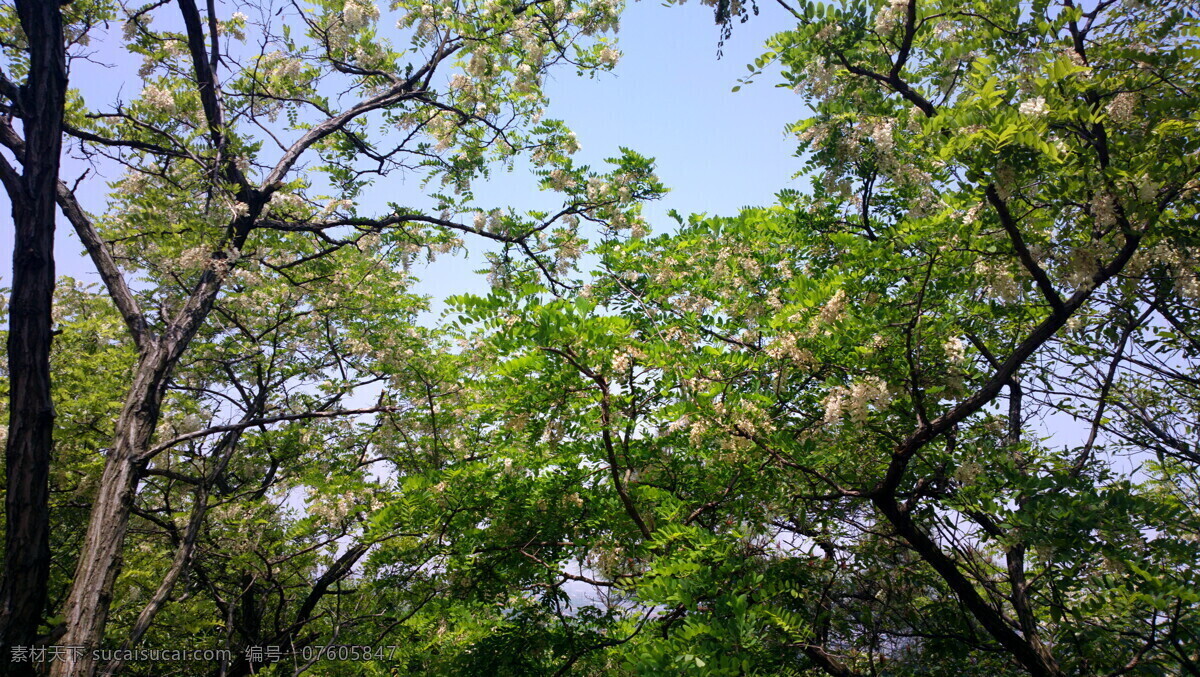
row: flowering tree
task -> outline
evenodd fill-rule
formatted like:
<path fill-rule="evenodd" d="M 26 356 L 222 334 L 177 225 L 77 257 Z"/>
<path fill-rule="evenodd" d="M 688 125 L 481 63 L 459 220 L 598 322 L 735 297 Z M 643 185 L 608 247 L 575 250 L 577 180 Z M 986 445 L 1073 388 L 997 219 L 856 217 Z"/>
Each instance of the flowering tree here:
<path fill-rule="evenodd" d="M 393 21 L 365 0 L 231 7 L 176 2 L 109 9 L 124 30 L 111 38 L 85 21 L 66 32 L 74 45 L 110 39 L 143 59 L 137 98 L 93 107 L 67 93 L 63 127 L 82 156 L 121 173 L 104 207 L 89 214 L 70 183 L 53 181 L 55 197 L 101 275 L 105 296 L 64 282 L 57 294 L 55 463 L 49 514 L 65 532 L 48 541 L 61 568 L 27 574 L 49 582 L 49 638 L 68 646 L 166 646 L 184 636 L 234 651 L 213 673 L 244 675 L 274 669 L 251 646 L 287 647 L 290 670 L 347 674 L 306 649 L 328 644 L 399 645 L 389 660 L 362 663 L 363 674 L 748 674 L 1101 674 L 1197 672 L 1197 427 L 1196 16 L 1190 5 L 893 2 L 779 3 L 798 23 L 772 39 L 748 81 L 775 63 L 815 113 L 794 127 L 814 180 L 812 196 L 783 192 L 777 205 L 723 218 L 679 218 L 675 231 L 651 238 L 637 203 L 661 192 L 650 161 L 626 150 L 603 175 L 570 161 L 577 144 L 562 122 L 542 119 L 542 77 L 549 67 L 608 68 L 618 55 L 600 34 L 616 28 L 609 2 L 395 3 Z M 464 247 L 464 234 L 497 242 L 490 295 L 457 299 L 458 318 L 436 333 L 415 324 L 424 301 L 408 293 L 412 265 Z M 471 182 L 523 156 L 563 202 L 556 212 L 518 214 L 474 199 Z M 136 666 L 74 654 L 52 666 L 58 675 L 113 674 Z M 31 160 L 10 118 L 0 132 L 10 166 Z M 29 45 L 4 43 L 11 73 L 22 74 Z M 585 286 L 576 263 L 590 245 L 599 267 Z M 712 1 L 724 23 L 756 7 Z M 419 175 L 422 193 L 403 196 L 395 178 Z M 156 675 L 195 669 L 162 661 L 142 668 Z M 387 207 L 369 208 L 377 188 L 390 188 Z"/>
<path fill-rule="evenodd" d="M 887 3 L 780 3 L 798 25 L 772 38 L 748 81 L 775 63 L 815 113 L 794 128 L 809 161 L 813 195 L 781 194 L 779 205 L 726 218 L 681 220 L 676 234 L 604 243 L 601 275 L 579 296 L 553 300 L 498 292 L 464 306 L 499 363 L 495 384 L 519 407 L 507 415 L 509 429 L 524 430 L 513 467 L 548 494 L 555 480 L 547 468 L 580 468 L 580 530 L 522 533 L 523 556 L 544 566 L 547 586 L 588 585 L 608 592 L 609 643 L 594 648 L 637 675 L 683 670 L 706 674 L 818 670 L 830 674 L 1100 674 L 1196 672 L 1200 600 L 1195 594 L 1197 546 L 1196 367 L 1196 68 L 1198 17 L 1188 4 L 948 3 L 898 0 Z"/>
<path fill-rule="evenodd" d="M 91 504 L 85 536 L 61 556 L 77 563 L 53 638 L 66 645 L 137 644 L 171 601 L 179 580 L 199 581 L 224 620 L 209 627 L 235 648 L 264 639 L 295 646 L 319 618 L 333 637 L 340 631 L 317 608 L 373 544 L 393 536 L 368 531 L 358 508 L 387 483 L 364 457 L 388 415 L 396 428 L 413 406 L 414 367 L 437 363 L 433 341 L 412 326 L 420 301 L 405 293 L 412 263 L 461 248 L 463 232 L 502 243 L 547 274 L 568 269 L 579 254 L 575 233 L 580 215 L 625 224 L 630 206 L 658 190 L 647 175 L 607 194 L 585 189 L 591 173 L 569 160 L 578 145 L 562 122 L 542 119 L 544 73 L 559 64 L 587 70 L 612 67 L 618 52 L 600 35 L 615 30 L 618 6 L 607 2 L 393 3 L 390 17 L 369 1 L 230 7 L 183 0 L 140 7 L 106 6 L 123 30 L 114 36 L 88 22 L 69 36 L 72 44 L 123 48 L 142 59 L 138 97 L 92 107 L 69 95 L 64 126 L 82 157 L 123 171 L 105 208 L 90 214 L 70 184 L 53 178 L 55 197 L 99 273 L 131 349 L 113 359 L 127 361 L 119 414 L 92 426 L 111 440 L 78 489 Z M 471 181 L 524 155 L 545 175 L 544 186 L 565 193 L 559 212 L 521 214 L 474 202 Z M 371 186 L 406 174 L 419 176 L 430 189 L 368 212 Z M 239 544 L 245 582 L 223 551 L 221 571 L 206 558 L 204 544 L 222 533 Z M 110 673 L 122 668 L 119 659 L 99 667 L 87 653 L 53 663 L 54 675 Z M 51 78 L 27 43 L 4 44 L 11 70 Z M 144 589 L 135 610 L 121 604 L 115 637 L 108 614 L 114 594 Z M 2 143 L 18 162 L 33 161 L 7 117 Z M 288 505 L 307 487 L 313 520 L 288 521 Z M 39 110 L 14 108 L 27 136 L 43 121 Z M 374 383 L 373 406 L 344 406 L 344 400 Z M 271 633 L 262 623 L 265 596 L 280 601 Z M 242 658 L 222 674 L 253 672 L 255 661 Z M 122 569 L 122 562 L 162 562 L 171 565 Z M 233 609 L 252 610 L 249 620 L 235 622 Z M 53 38 L 34 26 L 30 42 Z M 30 575 L 46 577 L 44 556 Z M 131 523 L 139 538 L 127 543 Z"/>

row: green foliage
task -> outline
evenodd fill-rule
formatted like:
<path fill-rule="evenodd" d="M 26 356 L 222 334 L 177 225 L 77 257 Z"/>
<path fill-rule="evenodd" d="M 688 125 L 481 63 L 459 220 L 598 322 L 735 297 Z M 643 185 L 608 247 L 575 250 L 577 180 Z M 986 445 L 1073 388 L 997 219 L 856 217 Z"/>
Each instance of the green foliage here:
<path fill-rule="evenodd" d="M 323 657 L 302 668 L 315 675 L 448 675 L 1175 674 L 1194 669 L 1200 620 L 1196 429 L 1200 408 L 1197 201 L 1197 16 L 1190 5 L 898 2 L 790 3 L 796 26 L 773 36 L 742 84 L 782 66 L 781 84 L 802 95 L 812 114 L 793 126 L 813 189 L 726 217 L 689 216 L 651 236 L 640 204 L 664 193 L 651 160 L 625 148 L 601 171 L 573 163 L 577 143 L 564 122 L 542 119 L 546 70 L 569 63 L 586 74 L 612 67 L 618 55 L 606 37 L 620 8 L 611 3 L 394 3 L 396 30 L 369 1 L 317 1 L 274 20 L 265 6 L 214 19 L 224 54 L 219 125 L 207 107 L 177 24 L 151 25 L 153 11 L 72 3 L 79 25 L 122 16 L 128 50 L 145 60 L 142 93 L 120 110 L 96 115 L 76 96 L 68 115 L 88 143 L 126 168 L 96 226 L 152 332 L 166 336 L 204 313 L 169 369 L 135 499 L 104 645 L 120 646 L 157 595 L 174 558 L 191 551 L 142 645 L 286 649 L 285 663 L 226 665 L 233 674 L 293 674 L 307 646 L 397 646 L 389 656 L 350 663 Z M 64 596 L 130 377 L 146 360 L 99 291 L 63 282 L 54 357 L 57 411 L 54 598 Z M 455 298 L 443 324 L 431 330 L 417 320 L 429 306 L 411 291 L 414 267 L 463 248 L 465 236 L 496 240 L 489 294 Z M 561 195 L 559 211 L 520 213 L 477 203 L 470 183 L 525 156 L 541 188 Z M 393 196 L 380 214 L 362 206 L 384 179 L 415 169 L 427 195 Z M 188 674 L 193 665 L 127 664 L 127 674 Z M 719 20 L 748 16 L 742 4 L 716 3 Z M 20 73 L 21 45 L 5 45 L 10 71 Z M 287 143 L 311 163 L 289 165 Z"/>
<path fill-rule="evenodd" d="M 621 592 L 614 610 L 624 642 L 608 651 L 636 674 L 792 674 L 806 672 L 916 674 L 1067 674 L 1117 671 L 1130 662 L 1148 674 L 1172 673 L 1195 662 L 1196 462 L 1189 440 L 1195 425 L 1195 296 L 1196 95 L 1193 9 L 1130 4 L 1085 10 L 1037 4 L 799 4 L 792 7 L 799 25 L 772 38 L 749 78 L 776 62 L 815 113 L 795 126 L 814 186 L 811 197 L 782 193 L 778 205 L 724 218 L 682 217 L 677 231 L 656 237 L 604 240 L 593 280 L 569 296 L 535 284 L 533 275 L 459 306 L 491 360 L 499 419 L 531 431 L 512 467 L 556 466 L 593 472 L 587 527 L 570 549 L 538 555 L 564 574 L 583 561 L 596 589 Z"/>

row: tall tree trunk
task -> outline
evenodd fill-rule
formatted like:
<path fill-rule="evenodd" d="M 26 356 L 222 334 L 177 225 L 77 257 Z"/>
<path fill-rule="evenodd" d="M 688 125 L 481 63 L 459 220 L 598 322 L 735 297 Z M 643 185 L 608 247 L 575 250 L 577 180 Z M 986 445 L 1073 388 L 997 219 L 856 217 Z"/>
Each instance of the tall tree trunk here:
<path fill-rule="evenodd" d="M 116 425 L 114 444 L 105 465 L 98 494 L 93 504 L 73 583 L 65 605 L 66 634 L 61 644 L 96 649 L 102 642 L 115 581 L 122 565 L 122 550 L 138 483 L 150 458 L 150 451 L 163 400 L 172 372 L 213 307 L 227 268 L 222 265 L 224 254 L 215 254 L 209 268 L 203 273 L 181 310 L 159 338 L 142 334 L 138 344 L 142 347 L 135 375 Z M 97 668 L 88 650 L 51 663 L 52 677 L 91 677 Z M 248 226 L 260 213 L 265 199 L 251 206 L 251 212 L 234 223 L 240 236 L 233 241 L 236 248 L 243 244 Z M 82 218 L 79 213 L 67 212 L 73 218 Z"/>
<path fill-rule="evenodd" d="M 33 644 L 45 609 L 50 558 L 49 539 L 48 484 L 54 417 L 49 366 L 55 269 L 53 255 L 57 187 L 67 76 L 60 4 L 39 0 L 16 0 L 17 12 L 29 45 L 29 75 L 16 94 L 25 143 L 21 177 L 9 176 L 4 182 L 11 201 L 15 229 L 9 335 L 7 347 L 10 395 L 9 428 L 5 452 L 6 472 L 4 577 L 0 585 L 0 661 L 8 674 L 32 674 L 31 664 L 9 663 L 10 647 Z"/>
<path fill-rule="evenodd" d="M 92 649 L 101 645 L 116 578 L 121 568 L 123 545 L 138 484 L 146 464 L 145 453 L 150 447 L 174 359 L 169 359 L 161 344 L 150 352 L 142 354 L 132 387 L 116 426 L 116 440 L 105 465 L 72 585 L 65 609 L 66 634 L 61 644 Z M 88 650 L 51 663 L 51 674 L 57 677 L 89 677 L 97 668 Z"/>

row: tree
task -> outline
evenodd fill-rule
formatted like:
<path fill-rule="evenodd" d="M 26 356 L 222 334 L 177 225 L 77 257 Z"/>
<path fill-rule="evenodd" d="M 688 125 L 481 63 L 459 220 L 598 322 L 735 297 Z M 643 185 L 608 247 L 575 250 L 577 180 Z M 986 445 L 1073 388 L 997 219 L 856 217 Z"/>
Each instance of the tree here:
<path fill-rule="evenodd" d="M 310 671 L 319 674 L 1035 674 L 1197 673 L 1199 658 L 1197 417 L 1196 14 L 1189 5 L 897 2 L 781 5 L 798 23 L 771 40 L 748 80 L 776 64 L 814 113 L 794 127 L 814 180 L 811 196 L 784 190 L 777 204 L 722 217 L 677 217 L 673 230 L 651 237 L 638 204 L 663 192 L 650 160 L 625 149 L 605 172 L 573 164 L 566 125 L 542 119 L 541 74 L 557 63 L 588 71 L 612 65 L 617 52 L 592 34 L 616 27 L 610 3 L 396 4 L 397 33 L 364 1 L 234 9 L 180 1 L 122 10 L 125 46 L 145 59 L 141 94 L 100 111 L 68 95 L 64 128 L 86 159 L 121 172 L 104 207 L 89 214 L 69 184 L 56 182 L 57 201 L 101 274 L 106 298 L 67 282 L 56 293 L 59 336 L 50 354 L 59 411 L 50 516 L 85 533 L 52 537 L 54 560 L 76 566 L 47 576 L 61 644 L 131 648 L 191 642 L 232 652 L 206 669 L 215 675 Z M 420 261 L 464 247 L 463 233 L 495 242 L 489 295 L 460 298 L 447 326 L 421 328 L 409 270 Z M 520 215 L 475 201 L 470 182 L 525 156 L 563 208 Z M 196 674 L 196 665 L 89 655 L 53 664 L 54 674 Z M 397 651 L 351 665 L 319 651 L 328 644 L 392 645 Z M 394 180 L 417 172 L 427 195 L 401 201 Z M 718 21 L 747 16 L 746 5 L 719 2 Z M 249 649 L 286 646 L 279 666 Z M 375 188 L 392 189 L 387 208 L 368 208 Z M 22 158 L 11 121 L 0 142 Z"/>
<path fill-rule="evenodd" d="M 407 391 L 384 389 L 372 407 L 342 407 L 360 385 L 383 382 L 406 366 L 391 353 L 421 347 L 411 319 L 420 303 L 403 294 L 415 258 L 459 249 L 461 232 L 503 243 L 544 266 L 567 265 L 579 253 L 554 256 L 558 244 L 572 241 L 575 217 L 598 204 L 576 190 L 558 212 L 523 215 L 475 205 L 469 184 L 495 164 L 526 156 L 546 173 L 546 186 L 562 189 L 564 172 L 587 178 L 568 158 L 578 145 L 561 121 L 543 120 L 542 74 L 559 63 L 585 71 L 612 66 L 618 54 L 605 40 L 587 38 L 616 28 L 616 7 L 607 3 L 396 4 L 394 32 L 371 3 L 352 1 L 228 12 L 222 5 L 181 2 L 118 10 L 126 48 L 144 58 L 142 91 L 134 101 L 95 111 L 71 98 L 64 126 L 85 156 L 102 165 L 125 167 L 109 206 L 90 215 L 69 185 L 54 178 L 57 202 L 95 264 L 136 356 L 99 476 L 90 479 L 90 515 L 63 612 L 61 644 L 93 647 L 103 645 L 116 585 L 150 587 L 136 618 L 122 618 L 124 641 L 136 646 L 196 562 L 203 562 L 204 535 L 273 521 L 290 487 L 358 481 L 360 493 L 369 473 L 362 468 L 302 477 L 322 441 L 299 423 L 328 421 L 349 450 L 370 448 L 368 430 L 335 420 L 405 412 Z M 293 622 L 278 629 L 275 639 L 297 643 L 317 608 L 379 538 L 342 511 L 327 521 L 267 535 L 272 548 L 334 548 L 356 534 L 365 539 L 335 558 L 287 556 L 289 574 L 310 591 L 291 602 Z M 393 202 L 378 215 L 356 205 L 373 183 L 414 171 L 436 188 L 424 209 Z M 54 675 L 88 675 L 98 668 L 88 654 L 53 663 Z M 222 607 L 226 573 L 204 568 L 193 573 Z M 123 562 L 164 556 L 173 562 L 166 570 L 132 571 L 119 584 Z M 28 158 L 9 121 L 2 141 L 13 157 Z M 140 556 L 126 547 L 131 520 L 139 535 Z M 607 205 L 629 205 L 642 195 L 604 196 Z M 259 511 L 250 523 L 234 517 L 232 505 Z M 244 588 L 242 610 L 255 608 L 256 587 Z M 249 611 L 241 630 L 251 631 L 261 612 Z M 19 62 L 23 46 L 10 45 L 7 56 Z M 231 671 L 246 673 L 255 666 L 241 659 Z M 181 507 L 191 514 L 186 523 L 174 522 Z"/>
<path fill-rule="evenodd" d="M 6 456 L 4 573 L 0 585 L 0 646 L 7 666 L 9 646 L 30 644 L 35 637 L 45 608 L 49 553 L 48 479 L 54 414 L 50 383 L 51 299 L 55 282 L 53 239 L 56 209 L 55 197 L 67 79 L 63 21 L 59 7 L 49 3 L 19 2 L 16 6 L 19 29 L 27 48 L 26 79 L 20 86 L 4 77 L 0 83 L 6 114 L 19 116 L 23 123 L 20 137 L 14 130 L 7 144 L 21 150 L 17 155 L 19 170 L 5 158 L 0 164 L 0 179 L 10 199 L 14 226 L 13 291 L 10 302 L 10 328 L 7 345 L 9 379 L 8 434 L 5 443 Z"/>
<path fill-rule="evenodd" d="M 548 492 L 545 468 L 580 468 L 588 532 L 566 545 L 521 551 L 547 568 L 545 583 L 560 591 L 571 580 L 618 592 L 607 635 L 624 641 L 593 646 L 634 673 L 763 674 L 1100 674 L 1197 672 L 1196 461 L 1187 438 L 1195 427 L 1195 354 L 1196 12 L 1186 4 L 945 3 L 898 0 L 892 3 L 780 3 L 798 25 L 773 37 L 748 80 L 776 64 L 815 113 L 795 126 L 814 183 L 812 196 L 783 192 L 778 205 L 727 218 L 681 217 L 677 232 L 650 239 L 609 238 L 599 249 L 601 271 L 587 292 L 554 299 L 526 269 L 509 288 L 463 305 L 499 365 L 494 379 L 509 427 L 529 430 L 513 463 Z M 527 544 L 562 541 L 552 529 L 521 535 Z"/>

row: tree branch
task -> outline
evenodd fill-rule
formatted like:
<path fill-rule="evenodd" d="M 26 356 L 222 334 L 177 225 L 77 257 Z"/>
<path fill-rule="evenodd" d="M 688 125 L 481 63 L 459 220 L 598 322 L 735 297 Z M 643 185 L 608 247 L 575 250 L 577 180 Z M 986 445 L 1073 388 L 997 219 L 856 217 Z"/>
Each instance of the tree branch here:
<path fill-rule="evenodd" d="M 987 199 L 996 211 L 1002 226 L 1012 242 L 1022 264 L 1031 275 L 1042 294 L 1055 312 L 1061 312 L 1063 308 L 1063 301 L 1045 272 L 1037 263 L 1032 256 L 1006 203 L 998 194 L 994 185 L 989 183 L 985 191 Z"/>
<path fill-rule="evenodd" d="M 243 430 L 250 427 L 269 425 L 274 423 L 370 414 L 377 413 L 390 413 L 402 411 L 404 407 L 394 406 L 378 406 L 369 408 L 323 411 L 314 411 L 245 420 L 238 423 L 212 427 L 178 436 L 152 448 L 139 458 L 143 461 L 147 461 L 162 452 L 184 442 L 226 432 Z"/>
<path fill-rule="evenodd" d="M 73 191 L 60 179 L 57 189 L 57 201 L 61 210 L 73 227 L 97 269 L 114 304 L 122 316 L 136 346 L 141 353 L 146 353 L 154 346 L 155 340 L 132 292 L 127 285 L 123 274 L 91 220 L 79 204 Z"/>

